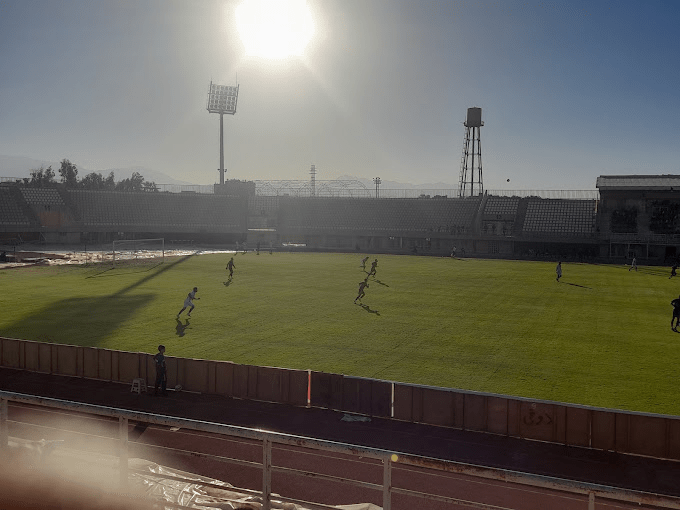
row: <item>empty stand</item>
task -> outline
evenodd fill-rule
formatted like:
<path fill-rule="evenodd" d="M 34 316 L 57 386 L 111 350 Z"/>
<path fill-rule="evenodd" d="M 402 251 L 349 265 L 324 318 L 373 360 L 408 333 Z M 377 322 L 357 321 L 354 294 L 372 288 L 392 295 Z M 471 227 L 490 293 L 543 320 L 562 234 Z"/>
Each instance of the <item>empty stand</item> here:
<path fill-rule="evenodd" d="M 239 199 L 217 195 L 154 193 L 143 193 L 104 191 L 68 190 L 69 198 L 82 220 L 84 225 L 90 227 L 113 227 L 129 229 L 134 228 L 138 229 L 158 231 L 181 229 L 198 231 L 203 230 L 218 230 L 244 228 L 243 205 Z"/>
<path fill-rule="evenodd" d="M 10 226 L 26 226 L 30 225 L 30 219 L 25 215 L 19 202 L 14 196 L 11 189 L 7 187 L 0 187 L 0 224 Z"/>
<path fill-rule="evenodd" d="M 520 201 L 520 197 L 512 197 L 490 196 L 487 199 L 484 209 L 483 214 L 485 218 L 502 216 L 500 217 L 513 217 L 516 215 Z"/>
<path fill-rule="evenodd" d="M 393 232 L 397 231 L 428 232 L 449 232 L 453 230 L 470 229 L 480 202 L 478 197 L 460 199 L 380 199 L 322 198 L 290 198 L 280 200 L 281 224 L 284 228 L 323 231 L 376 231 Z"/>
<path fill-rule="evenodd" d="M 34 205 L 43 206 L 48 205 L 61 206 L 65 205 L 58 191 L 53 188 L 27 188 L 21 187 L 20 190 L 26 202 L 30 205 Z"/>
<path fill-rule="evenodd" d="M 541 233 L 569 235 L 574 234 L 594 234 L 596 230 L 596 200 L 561 200 L 539 199 L 528 199 L 527 208 L 523 226 L 523 233 Z"/>

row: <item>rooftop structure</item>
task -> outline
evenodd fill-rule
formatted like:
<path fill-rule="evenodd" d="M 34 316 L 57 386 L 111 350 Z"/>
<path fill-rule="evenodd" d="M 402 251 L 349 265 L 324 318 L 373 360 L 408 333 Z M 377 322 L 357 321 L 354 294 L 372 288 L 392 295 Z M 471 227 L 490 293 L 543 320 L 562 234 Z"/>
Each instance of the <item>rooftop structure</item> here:
<path fill-rule="evenodd" d="M 596 182 L 596 186 L 600 191 L 629 190 L 661 190 L 665 191 L 680 190 L 680 175 L 664 174 L 666 175 L 623 175 L 599 176 Z"/>

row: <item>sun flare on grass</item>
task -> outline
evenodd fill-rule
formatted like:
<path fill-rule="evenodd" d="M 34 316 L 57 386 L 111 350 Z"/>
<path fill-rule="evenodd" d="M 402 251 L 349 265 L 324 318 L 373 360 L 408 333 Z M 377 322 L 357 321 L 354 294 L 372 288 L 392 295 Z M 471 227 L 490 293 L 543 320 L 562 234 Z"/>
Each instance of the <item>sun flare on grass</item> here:
<path fill-rule="evenodd" d="M 301 56 L 314 33 L 314 26 L 311 13 L 305 0 L 246 0 L 236 9 L 236 18 L 237 28 L 245 47 L 246 55 L 279 60 L 294 56 Z"/>

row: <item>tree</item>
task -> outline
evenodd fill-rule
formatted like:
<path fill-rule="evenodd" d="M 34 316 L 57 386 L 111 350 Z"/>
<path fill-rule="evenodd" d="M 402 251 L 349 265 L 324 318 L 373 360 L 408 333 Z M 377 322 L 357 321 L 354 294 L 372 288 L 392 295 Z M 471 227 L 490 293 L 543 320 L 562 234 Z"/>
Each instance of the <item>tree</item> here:
<path fill-rule="evenodd" d="M 42 166 L 38 169 L 33 169 L 30 171 L 31 179 L 25 178 L 23 180 L 25 185 L 33 187 L 47 187 L 51 186 L 55 184 L 54 179 L 55 175 L 50 165 L 46 170 Z"/>
<path fill-rule="evenodd" d="M 104 178 L 102 174 L 92 172 L 84 177 L 80 182 L 80 187 L 89 190 L 114 190 L 116 186 L 113 172 L 111 172 L 107 178 Z"/>
<path fill-rule="evenodd" d="M 132 192 L 133 191 L 143 191 L 143 187 L 144 179 L 142 175 L 137 172 L 133 172 L 132 177 L 124 179 L 117 183 L 116 187 L 116 191 Z"/>
<path fill-rule="evenodd" d="M 78 181 L 77 177 L 78 171 L 76 165 L 72 163 L 67 159 L 63 159 L 60 166 L 59 172 L 61 176 L 61 180 L 67 188 L 74 189 L 78 187 Z"/>
<path fill-rule="evenodd" d="M 148 192 L 157 192 L 160 190 L 159 189 L 154 181 L 144 181 L 143 186 L 142 184 L 143 190 L 143 191 Z"/>

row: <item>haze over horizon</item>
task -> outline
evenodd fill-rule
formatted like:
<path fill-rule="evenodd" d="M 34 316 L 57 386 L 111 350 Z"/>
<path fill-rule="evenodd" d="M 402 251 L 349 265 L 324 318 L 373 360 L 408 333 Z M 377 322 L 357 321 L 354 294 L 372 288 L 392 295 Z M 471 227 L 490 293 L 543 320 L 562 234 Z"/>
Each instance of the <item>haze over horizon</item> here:
<path fill-rule="evenodd" d="M 593 189 L 598 175 L 680 173 L 680 69 L 678 65 L 680 4 L 669 2 L 598 1 L 594 2 L 464 2 L 436 0 L 425 3 L 379 0 L 309 0 L 314 33 L 302 56 L 277 59 L 249 56 L 236 28 L 235 12 L 241 0 L 137 0 L 52 2 L 45 0 L 6 0 L 0 3 L 0 154 L 49 161 L 68 160 L 90 171 L 134 167 L 148 168 L 184 182 L 210 185 L 219 179 L 219 116 L 205 111 L 209 82 L 240 86 L 237 114 L 224 118 L 227 179 L 309 179 L 310 164 L 315 164 L 320 181 L 347 175 L 410 183 L 458 183 L 466 108 L 481 106 L 485 125 L 481 130 L 484 185 L 486 189 Z"/>

